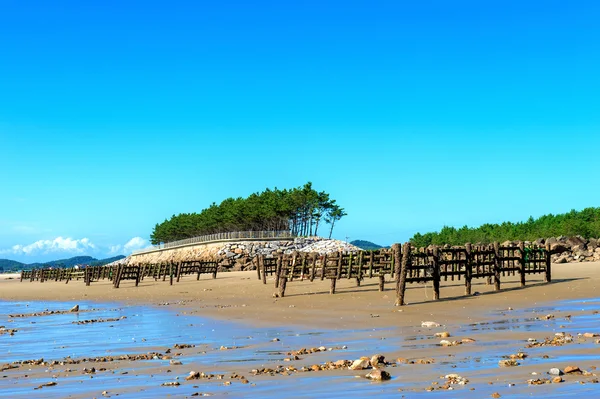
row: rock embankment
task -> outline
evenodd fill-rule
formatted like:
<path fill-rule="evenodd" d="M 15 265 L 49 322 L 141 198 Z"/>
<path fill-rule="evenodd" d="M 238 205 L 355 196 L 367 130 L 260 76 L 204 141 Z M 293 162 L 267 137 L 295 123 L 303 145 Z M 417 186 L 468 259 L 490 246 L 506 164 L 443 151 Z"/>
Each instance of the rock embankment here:
<path fill-rule="evenodd" d="M 250 270 L 255 268 L 253 261 L 257 255 L 273 256 L 277 254 L 290 254 L 295 251 L 302 252 L 316 252 L 322 254 L 337 252 L 357 252 L 361 249 L 344 241 L 314 237 L 305 238 L 301 237 L 293 240 L 271 241 L 258 241 L 230 242 L 202 247 L 190 247 L 147 253 L 126 258 L 127 263 L 150 263 L 173 262 L 196 260 L 220 259 L 220 267 L 229 270 Z"/>
<path fill-rule="evenodd" d="M 585 262 L 596 261 L 600 261 L 600 240 L 594 238 L 586 239 L 580 236 L 568 237 L 561 236 L 556 238 L 550 238 L 546 240 L 537 240 L 536 243 L 543 245 L 549 244 L 553 263 Z"/>

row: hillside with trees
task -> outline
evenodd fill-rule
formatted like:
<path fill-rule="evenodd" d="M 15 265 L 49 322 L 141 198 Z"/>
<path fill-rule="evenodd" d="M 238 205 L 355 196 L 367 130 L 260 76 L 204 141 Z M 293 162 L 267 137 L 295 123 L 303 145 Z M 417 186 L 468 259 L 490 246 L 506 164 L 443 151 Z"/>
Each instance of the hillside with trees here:
<path fill-rule="evenodd" d="M 510 222 L 505 222 L 501 224 L 486 224 L 473 228 L 466 226 L 459 228 L 445 226 L 438 232 L 430 232 L 425 234 L 417 233 L 409 240 L 414 246 L 423 247 L 430 245 L 461 245 L 467 242 L 476 243 L 490 243 L 496 241 L 501 242 L 509 240 L 533 241 L 539 238 L 545 238 L 563 236 L 574 236 L 579 235 L 587 239 L 600 237 L 600 208 L 591 207 L 578 211 L 573 210 L 567 213 L 555 215 L 549 214 L 536 218 L 530 217 L 527 221 L 514 223 Z"/>
<path fill-rule="evenodd" d="M 29 264 L 7 259 L 0 259 L 0 271 L 8 272 L 9 271 L 15 271 L 33 269 L 53 267 L 58 268 L 68 268 L 78 265 L 101 266 L 126 257 L 122 255 L 99 260 L 89 256 L 78 256 L 66 259 L 62 259 L 41 263 L 38 262 Z"/>
<path fill-rule="evenodd" d="M 319 192 L 313 189 L 312 183 L 308 182 L 304 186 L 290 189 L 268 189 L 259 193 L 254 193 L 245 198 L 227 198 L 219 204 L 213 203 L 207 208 L 198 213 L 184 213 L 175 215 L 161 223 L 156 224 L 150 237 L 152 244 L 156 244 L 210 234 L 237 231 L 290 231 L 293 235 L 304 236 L 319 235 L 319 230 L 325 223 L 329 225 L 328 234 L 331 237 L 335 224 L 347 214 L 329 194 L 323 191 Z"/>
<path fill-rule="evenodd" d="M 384 247 L 369 241 L 363 240 L 354 240 L 349 243 L 353 245 L 364 250 L 375 250 L 379 249 L 384 248 Z"/>

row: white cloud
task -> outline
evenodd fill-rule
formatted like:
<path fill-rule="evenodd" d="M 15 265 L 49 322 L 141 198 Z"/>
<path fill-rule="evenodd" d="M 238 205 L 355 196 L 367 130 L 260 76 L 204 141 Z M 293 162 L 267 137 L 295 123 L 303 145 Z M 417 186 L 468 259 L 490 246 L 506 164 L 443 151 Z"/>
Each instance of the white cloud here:
<path fill-rule="evenodd" d="M 109 254 L 112 255 L 116 255 L 120 253 L 122 249 L 122 245 L 118 244 L 119 245 L 113 245 L 109 247 Z"/>
<path fill-rule="evenodd" d="M 129 252 L 146 247 L 148 245 L 148 241 L 144 239 L 141 237 L 134 237 L 126 243 L 123 247 L 125 251 Z"/>
<path fill-rule="evenodd" d="M 52 240 L 40 240 L 28 245 L 14 245 L 11 249 L 0 250 L 0 253 L 11 253 L 19 255 L 25 255 L 30 256 L 42 254 L 55 253 L 61 252 L 66 253 L 72 253 L 79 254 L 91 251 L 96 249 L 96 246 L 87 238 L 77 239 L 58 237 Z"/>

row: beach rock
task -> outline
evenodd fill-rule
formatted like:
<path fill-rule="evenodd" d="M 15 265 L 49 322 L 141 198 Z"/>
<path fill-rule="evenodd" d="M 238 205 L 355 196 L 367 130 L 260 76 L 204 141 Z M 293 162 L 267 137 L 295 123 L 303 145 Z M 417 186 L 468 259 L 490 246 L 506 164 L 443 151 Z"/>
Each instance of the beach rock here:
<path fill-rule="evenodd" d="M 385 366 L 385 356 L 378 354 L 371 356 L 370 363 L 371 367 L 376 368 Z"/>
<path fill-rule="evenodd" d="M 496 399 L 501 397 L 501 395 L 497 392 L 495 392 L 491 394 L 491 397 Z"/>
<path fill-rule="evenodd" d="M 557 376 L 552 379 L 553 384 L 554 383 L 559 383 L 563 382 L 563 381 L 562 377 L 558 376 Z"/>
<path fill-rule="evenodd" d="M 79 305 L 76 305 L 74 306 L 70 309 L 70 312 L 79 312 Z"/>
<path fill-rule="evenodd" d="M 457 374 L 452 373 L 454 374 L 450 374 L 443 376 L 446 380 L 446 385 L 465 385 L 469 382 L 468 381 L 467 379 Z"/>
<path fill-rule="evenodd" d="M 448 332 L 437 332 L 439 333 L 435 333 L 435 337 L 440 338 L 446 338 L 450 337 L 450 333 Z"/>
<path fill-rule="evenodd" d="M 518 366 L 519 364 L 516 360 L 512 359 L 503 359 L 505 360 L 500 360 L 498 363 L 500 367 L 511 367 Z"/>
<path fill-rule="evenodd" d="M 375 368 L 370 372 L 365 377 L 374 381 L 383 381 L 390 380 L 391 376 L 387 371 Z"/>
<path fill-rule="evenodd" d="M 580 373 L 581 373 L 581 371 L 579 367 L 575 366 L 567 366 L 566 368 L 565 366 L 564 372 L 565 374 Z"/>
<path fill-rule="evenodd" d="M 584 332 L 583 337 L 587 338 L 591 338 L 598 337 L 599 335 L 595 333 L 585 333 Z"/>
<path fill-rule="evenodd" d="M 170 360 L 170 365 L 182 365 L 182 362 L 178 360 Z"/>
<path fill-rule="evenodd" d="M 362 370 L 367 369 L 371 366 L 370 359 L 367 357 L 362 357 L 359 359 L 355 360 L 349 368 L 352 370 Z"/>
<path fill-rule="evenodd" d="M 563 375 L 563 372 L 558 368 L 553 368 L 549 370 L 549 374 L 552 375 L 559 376 Z"/>
<path fill-rule="evenodd" d="M 189 375 L 184 379 L 188 380 L 199 379 L 200 377 L 200 373 L 195 371 L 190 371 Z"/>
<path fill-rule="evenodd" d="M 436 322 L 432 321 L 424 321 L 421 323 L 421 327 L 428 328 L 440 327 L 440 324 Z"/>

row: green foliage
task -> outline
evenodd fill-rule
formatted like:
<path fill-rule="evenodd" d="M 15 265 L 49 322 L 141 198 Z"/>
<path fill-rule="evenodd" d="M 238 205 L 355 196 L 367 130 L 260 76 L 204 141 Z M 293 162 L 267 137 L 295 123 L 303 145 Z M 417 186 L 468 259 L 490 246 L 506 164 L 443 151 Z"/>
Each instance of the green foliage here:
<path fill-rule="evenodd" d="M 184 213 L 172 216 L 169 220 L 156 224 L 150 237 L 152 244 L 156 244 L 204 235 L 224 232 L 239 231 L 289 231 L 294 234 L 302 236 L 318 235 L 318 230 L 323 221 L 331 224 L 330 236 L 336 221 L 340 220 L 347 213 L 325 192 L 318 192 L 313 189 L 312 183 L 308 182 L 304 186 L 295 188 L 289 190 L 269 189 L 259 193 L 254 193 L 246 198 L 227 198 L 218 205 L 214 203 L 199 213 Z"/>
<path fill-rule="evenodd" d="M 354 240 L 349 243 L 364 250 L 375 250 L 379 249 L 383 247 L 372 242 L 363 240 Z"/>
<path fill-rule="evenodd" d="M 579 212 L 574 210 L 564 214 L 554 215 L 548 214 L 535 219 L 531 216 L 527 221 L 518 223 L 506 222 L 499 224 L 485 224 L 476 228 L 470 228 L 466 226 L 459 228 L 444 226 L 439 232 L 417 233 L 410 239 L 411 244 L 418 247 L 424 247 L 430 245 L 441 245 L 445 244 L 456 245 L 461 245 L 467 242 L 476 243 L 490 243 L 496 241 L 500 242 L 511 240 L 533 241 L 539 238 L 580 235 L 585 238 L 600 237 L 600 208 L 587 208 Z"/>
<path fill-rule="evenodd" d="M 6 259 L 0 259 L 0 267 L 5 271 L 11 271 L 20 270 L 23 268 L 24 264 L 20 262 Z"/>

